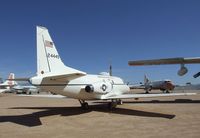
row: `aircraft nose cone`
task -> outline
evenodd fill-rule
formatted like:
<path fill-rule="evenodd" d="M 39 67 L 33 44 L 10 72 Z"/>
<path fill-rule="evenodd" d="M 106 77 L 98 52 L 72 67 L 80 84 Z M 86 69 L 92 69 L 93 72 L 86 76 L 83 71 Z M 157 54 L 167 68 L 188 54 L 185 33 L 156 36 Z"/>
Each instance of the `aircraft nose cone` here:
<path fill-rule="evenodd" d="M 168 82 L 167 84 L 166 82 L 166 88 L 169 90 L 173 90 L 175 87 L 173 84 Z"/>

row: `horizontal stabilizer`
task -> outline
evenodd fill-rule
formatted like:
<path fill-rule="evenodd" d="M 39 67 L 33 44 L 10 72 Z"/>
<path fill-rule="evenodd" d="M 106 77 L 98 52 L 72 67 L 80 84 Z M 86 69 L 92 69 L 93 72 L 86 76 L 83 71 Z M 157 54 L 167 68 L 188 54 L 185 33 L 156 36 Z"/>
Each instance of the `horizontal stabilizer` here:
<path fill-rule="evenodd" d="M 46 73 L 43 77 L 42 75 L 44 82 L 47 81 L 53 81 L 66 82 L 77 78 L 83 76 L 87 74 L 85 73 L 73 73 L 69 74 L 63 73 Z"/>

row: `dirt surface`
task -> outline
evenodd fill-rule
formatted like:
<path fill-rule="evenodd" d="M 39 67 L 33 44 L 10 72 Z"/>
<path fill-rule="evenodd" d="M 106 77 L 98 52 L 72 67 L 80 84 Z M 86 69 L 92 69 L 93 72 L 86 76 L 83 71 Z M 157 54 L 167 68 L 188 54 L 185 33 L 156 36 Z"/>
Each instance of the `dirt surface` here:
<path fill-rule="evenodd" d="M 123 105 L 118 106 L 115 110 L 111 111 L 107 110 L 107 101 L 89 101 L 90 110 L 82 110 L 78 101 L 73 99 L 65 98 L 49 98 L 27 97 L 22 97 L 11 94 L 0 94 L 0 138 L 34 138 L 38 137 L 47 138 L 63 138 L 82 137 L 91 138 L 95 137 L 100 138 L 120 137 L 153 138 L 158 137 L 167 138 L 171 137 L 176 138 L 200 138 L 200 94 L 193 96 L 182 96 L 159 98 L 139 99 L 137 101 L 133 99 L 125 100 Z"/>

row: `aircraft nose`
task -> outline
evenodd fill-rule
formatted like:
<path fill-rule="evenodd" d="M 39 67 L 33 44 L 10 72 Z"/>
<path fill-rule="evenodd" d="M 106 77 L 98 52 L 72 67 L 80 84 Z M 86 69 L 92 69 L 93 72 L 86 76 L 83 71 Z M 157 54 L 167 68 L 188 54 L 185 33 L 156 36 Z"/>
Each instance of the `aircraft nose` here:
<path fill-rule="evenodd" d="M 167 82 L 166 84 L 166 88 L 170 90 L 172 90 L 176 87 L 170 82 Z"/>

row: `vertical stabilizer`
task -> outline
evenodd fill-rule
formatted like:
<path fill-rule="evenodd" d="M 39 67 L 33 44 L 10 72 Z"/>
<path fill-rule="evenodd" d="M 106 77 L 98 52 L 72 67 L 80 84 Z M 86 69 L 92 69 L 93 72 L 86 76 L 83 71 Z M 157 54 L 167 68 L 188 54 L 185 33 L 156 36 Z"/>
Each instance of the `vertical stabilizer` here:
<path fill-rule="evenodd" d="M 3 83 L 0 85 L 7 86 L 13 86 L 18 84 L 16 83 L 18 82 L 14 81 L 15 77 L 15 74 L 14 73 L 10 73 L 8 77 L 8 80 L 7 80 Z"/>
<path fill-rule="evenodd" d="M 51 37 L 49 33 L 47 28 L 39 26 L 37 26 L 37 75 L 42 75 L 46 73 L 61 73 L 65 72 L 66 74 L 81 73 L 85 73 L 80 71 L 79 71 L 75 69 L 65 66 L 61 59 L 60 55 L 59 55 L 55 46 L 55 43 L 53 42 Z"/>
<path fill-rule="evenodd" d="M 145 73 L 144 78 L 144 85 L 148 85 L 146 84 L 150 83 L 150 81 L 147 77 Z"/>

